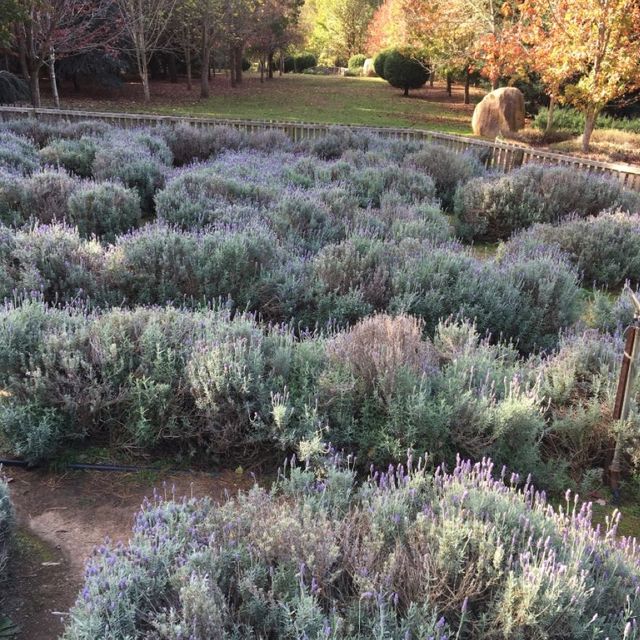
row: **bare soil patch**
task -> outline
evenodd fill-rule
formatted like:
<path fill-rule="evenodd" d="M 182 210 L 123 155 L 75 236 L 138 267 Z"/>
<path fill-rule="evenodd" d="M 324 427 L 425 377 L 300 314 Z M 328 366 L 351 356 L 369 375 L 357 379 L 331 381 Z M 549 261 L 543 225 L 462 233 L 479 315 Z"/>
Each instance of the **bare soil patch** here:
<path fill-rule="evenodd" d="M 10 488 L 18 519 L 18 529 L 10 576 L 6 589 L 4 612 L 20 627 L 19 640 L 49 640 L 59 637 L 63 629 L 64 619 L 82 584 L 84 564 L 94 548 L 106 539 L 125 542 L 129 539 L 134 517 L 145 496 L 152 496 L 154 488 L 168 497 L 208 497 L 220 501 L 227 495 L 252 486 L 253 479 L 227 470 L 216 475 L 201 473 L 124 473 L 73 471 L 61 474 L 12 468 L 4 470 L 12 480 Z"/>

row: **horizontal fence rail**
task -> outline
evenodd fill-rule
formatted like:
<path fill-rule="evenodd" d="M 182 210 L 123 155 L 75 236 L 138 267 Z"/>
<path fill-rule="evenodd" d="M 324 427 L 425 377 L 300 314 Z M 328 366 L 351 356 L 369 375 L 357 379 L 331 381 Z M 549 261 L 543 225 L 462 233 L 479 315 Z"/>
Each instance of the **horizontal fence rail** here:
<path fill-rule="evenodd" d="M 200 128 L 208 128 L 221 125 L 229 126 L 248 133 L 255 133 L 268 130 L 280 131 L 295 141 L 318 139 L 329 133 L 350 130 L 360 130 L 389 138 L 427 142 L 435 142 L 458 152 L 474 151 L 479 154 L 486 167 L 497 171 L 508 172 L 527 163 L 568 166 L 583 172 L 594 173 L 617 180 L 630 189 L 640 191 L 640 167 L 621 163 L 609 163 L 584 159 L 580 157 L 544 151 L 505 141 L 489 141 L 419 129 L 387 127 L 374 127 L 359 125 L 341 125 L 295 122 L 246 120 L 218 118 L 200 118 L 184 116 L 170 116 L 150 114 L 65 110 L 23 107 L 0 106 L 0 121 L 31 118 L 50 123 L 98 120 L 125 128 L 148 126 L 187 124 Z"/>

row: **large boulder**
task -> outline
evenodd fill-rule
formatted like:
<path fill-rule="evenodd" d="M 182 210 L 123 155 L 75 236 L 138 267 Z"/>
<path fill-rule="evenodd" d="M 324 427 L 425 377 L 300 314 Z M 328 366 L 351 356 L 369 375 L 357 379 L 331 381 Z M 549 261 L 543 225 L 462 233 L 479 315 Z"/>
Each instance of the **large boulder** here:
<path fill-rule="evenodd" d="M 377 76 L 374 66 L 374 58 L 367 58 L 364 63 L 363 68 L 363 76 L 368 77 L 373 77 Z"/>
<path fill-rule="evenodd" d="M 483 137 L 494 139 L 499 135 L 504 135 L 515 132 L 523 128 L 525 124 L 525 105 L 523 92 L 514 87 L 505 87 L 493 91 L 486 95 L 481 102 L 476 105 L 472 119 L 473 134 Z"/>

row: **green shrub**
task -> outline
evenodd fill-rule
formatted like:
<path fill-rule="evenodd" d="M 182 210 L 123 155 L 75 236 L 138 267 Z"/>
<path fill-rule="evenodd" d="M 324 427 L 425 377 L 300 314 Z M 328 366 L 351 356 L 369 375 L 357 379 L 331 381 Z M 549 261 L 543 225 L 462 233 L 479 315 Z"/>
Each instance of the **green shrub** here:
<path fill-rule="evenodd" d="M 415 58 L 413 54 L 408 51 L 392 50 L 386 54 L 384 60 L 383 77 L 391 86 L 403 89 L 405 96 L 409 96 L 409 89 L 417 89 L 423 86 L 429 78 L 429 72 L 424 63 Z"/>
<path fill-rule="evenodd" d="M 140 200 L 137 192 L 116 183 L 84 183 L 70 195 L 67 205 L 68 209 L 67 220 L 77 227 L 81 236 L 88 237 L 95 235 L 101 237 L 104 242 L 113 242 L 116 236 L 138 226 L 141 218 Z"/>
<path fill-rule="evenodd" d="M 633 212 L 640 210 L 640 196 L 624 189 L 619 183 L 589 174 L 581 173 L 565 167 L 544 167 L 529 165 L 505 175 L 491 179 L 475 178 L 457 188 L 454 208 L 457 216 L 459 233 L 464 237 L 491 241 L 507 238 L 512 232 L 528 227 L 537 222 L 556 222 L 572 213 L 582 217 L 596 215 L 604 210 L 618 208 Z"/>
<path fill-rule="evenodd" d="M 85 137 L 75 140 L 58 139 L 51 142 L 40 151 L 40 156 L 44 164 L 50 165 L 64 169 L 77 175 L 83 177 L 90 177 L 92 174 L 92 170 L 97 148 L 97 144 L 95 140 Z"/>
<path fill-rule="evenodd" d="M 28 83 L 14 74 L 6 70 L 0 70 L 0 104 L 5 105 L 29 101 L 31 97 L 31 92 Z"/>
<path fill-rule="evenodd" d="M 284 62 L 284 69 L 285 73 L 293 72 L 296 73 L 301 73 L 308 69 L 315 67 L 317 64 L 317 59 L 315 55 L 310 53 L 305 53 L 292 56 L 286 56 Z"/>
<path fill-rule="evenodd" d="M 345 458 L 319 454 L 315 462 L 286 469 L 270 492 L 257 486 L 218 505 L 207 499 L 166 502 L 159 498 L 144 503 L 127 546 L 101 546 L 88 562 L 84 587 L 69 617 L 64 640 L 100 640 L 112 637 L 136 637 L 155 629 L 160 637 L 330 638 L 337 640 L 428 638 L 435 640 L 485 638 L 568 638 L 586 640 L 595 636 L 637 639 L 633 617 L 637 608 L 637 552 L 633 544 L 616 536 L 619 517 L 596 531 L 590 504 L 578 505 L 569 493 L 561 507 L 551 507 L 543 493 L 503 471 L 499 479 L 491 459 L 475 464 L 459 460 L 449 472 L 439 467 L 432 477 L 422 459 L 373 473 L 360 484 Z"/>
<path fill-rule="evenodd" d="M 376 73 L 380 78 L 384 78 L 384 68 L 387 58 L 389 54 L 392 50 L 384 50 L 376 55 L 374 59 L 374 69 Z"/>
<path fill-rule="evenodd" d="M 553 128 L 559 130 L 566 130 L 578 135 L 584 130 L 584 114 L 574 109 L 566 107 L 554 108 L 553 121 Z M 597 119 L 596 124 L 596 128 L 609 129 L 616 129 L 636 133 L 640 133 L 640 119 L 636 119 L 618 118 L 604 114 L 600 114 Z M 541 107 L 533 121 L 533 126 L 541 130 L 546 130 L 548 119 L 548 109 L 545 107 Z"/>
<path fill-rule="evenodd" d="M 348 61 L 348 68 L 351 70 L 361 70 L 364 66 L 364 64 L 367 58 L 364 54 L 357 54 L 350 57 Z"/>

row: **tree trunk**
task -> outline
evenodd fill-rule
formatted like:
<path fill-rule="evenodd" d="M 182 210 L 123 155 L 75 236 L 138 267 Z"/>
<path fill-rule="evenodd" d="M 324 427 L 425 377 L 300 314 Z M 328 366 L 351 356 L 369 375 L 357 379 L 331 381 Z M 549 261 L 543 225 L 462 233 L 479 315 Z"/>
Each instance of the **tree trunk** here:
<path fill-rule="evenodd" d="M 553 118 L 555 107 L 555 97 L 551 94 L 547 117 L 547 121 L 545 129 L 545 135 L 549 134 L 553 127 Z"/>
<path fill-rule="evenodd" d="M 235 48 L 231 47 L 229 53 L 229 70 L 231 88 L 236 86 L 236 75 Z"/>
<path fill-rule="evenodd" d="M 40 85 L 40 66 L 39 64 L 31 69 L 30 78 L 31 98 L 33 107 L 38 108 L 41 106 Z"/>
<path fill-rule="evenodd" d="M 282 76 L 284 73 L 284 53 L 281 49 L 280 53 L 279 66 L 279 76 Z"/>
<path fill-rule="evenodd" d="M 453 96 L 452 95 L 452 76 L 451 72 L 447 72 L 446 77 L 446 90 L 449 97 Z"/>
<path fill-rule="evenodd" d="M 265 61 L 264 57 L 261 57 L 259 61 L 260 80 L 261 84 L 264 83 L 264 77 Z"/>
<path fill-rule="evenodd" d="M 150 102 L 150 92 L 149 73 L 147 59 L 144 53 L 141 58 L 141 62 L 140 75 L 143 87 L 144 101 L 146 102 Z"/>
<path fill-rule="evenodd" d="M 470 75 L 468 67 L 467 68 L 465 73 L 464 96 L 464 104 L 469 104 L 470 102 Z"/>
<path fill-rule="evenodd" d="M 178 82 L 177 71 L 176 56 L 174 52 L 170 52 L 168 55 L 168 67 L 170 82 L 174 84 Z"/>
<path fill-rule="evenodd" d="M 430 73 L 429 82 L 430 88 L 433 88 L 436 74 L 436 72 L 434 68 L 432 68 Z"/>
<path fill-rule="evenodd" d="M 242 63 L 243 59 L 242 52 L 242 47 L 236 47 L 235 58 L 236 81 L 237 85 L 242 83 L 243 76 Z"/>
<path fill-rule="evenodd" d="M 191 44 L 188 40 L 185 50 L 185 60 L 187 80 L 187 87 L 188 91 L 191 91 L 193 87 L 192 76 Z"/>
<path fill-rule="evenodd" d="M 590 111 L 585 114 L 585 125 L 582 138 L 582 151 L 586 153 L 589 151 L 590 141 L 593 131 L 598 113 L 595 111 Z"/>
<path fill-rule="evenodd" d="M 409 96 L 409 89 L 410 88 L 406 87 L 404 89 L 403 95 L 405 96 Z"/>
<path fill-rule="evenodd" d="M 495 90 L 499 88 L 499 78 L 496 78 L 492 80 L 492 90 Z"/>
<path fill-rule="evenodd" d="M 201 64 L 200 98 L 205 99 L 210 96 L 209 76 L 210 65 L 211 47 L 209 36 L 208 26 L 203 24 L 202 41 Z"/>
<path fill-rule="evenodd" d="M 267 61 L 267 75 L 268 79 L 273 79 L 274 75 L 273 74 L 273 59 L 274 55 L 272 51 L 268 54 Z"/>
<path fill-rule="evenodd" d="M 60 101 L 58 89 L 56 73 L 55 68 L 55 50 L 52 48 L 50 53 L 49 68 L 50 79 L 52 94 L 54 102 L 55 108 L 60 109 Z"/>

